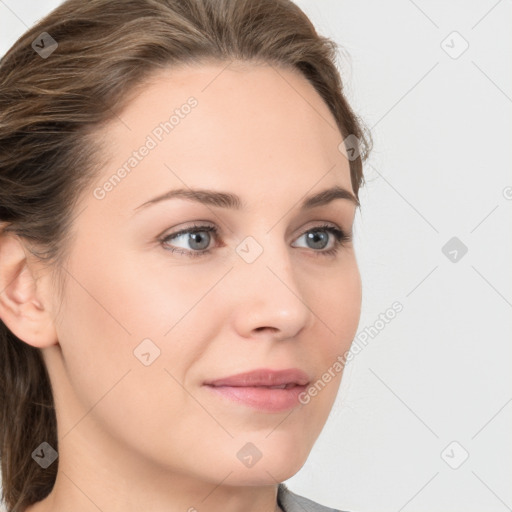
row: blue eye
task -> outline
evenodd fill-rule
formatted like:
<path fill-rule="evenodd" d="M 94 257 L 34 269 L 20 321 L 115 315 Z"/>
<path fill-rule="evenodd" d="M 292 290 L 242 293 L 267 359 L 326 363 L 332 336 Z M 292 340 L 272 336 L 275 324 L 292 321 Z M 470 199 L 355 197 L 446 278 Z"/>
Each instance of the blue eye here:
<path fill-rule="evenodd" d="M 324 224 L 324 225 L 312 228 L 302 234 L 299 238 L 306 237 L 307 248 L 320 249 L 315 251 L 318 255 L 333 256 L 339 251 L 340 247 L 346 244 L 352 240 L 352 237 L 340 229 L 331 225 Z M 330 248 L 326 250 L 325 248 L 332 240 Z"/>
<path fill-rule="evenodd" d="M 216 227 L 209 225 L 195 225 L 163 237 L 159 240 L 166 250 L 190 257 L 202 256 L 211 253 L 210 243 L 212 238 L 217 239 L 219 234 Z M 306 237 L 307 248 L 311 249 L 320 256 L 334 256 L 339 251 L 340 247 L 352 241 L 352 237 L 340 229 L 330 224 L 325 224 L 310 229 L 304 232 L 297 240 L 303 237 Z M 186 247 L 176 247 L 176 242 L 186 245 Z M 329 250 L 324 248 L 330 244 Z"/>
<path fill-rule="evenodd" d="M 166 247 L 169 250 L 174 253 L 178 253 L 193 257 L 204 255 L 211 251 L 207 248 L 212 238 L 211 233 L 214 233 L 216 238 L 218 235 L 218 229 L 209 225 L 195 225 L 192 227 L 186 228 L 175 233 L 168 235 L 160 241 L 167 246 L 169 241 L 180 240 L 181 238 L 182 243 L 189 244 L 190 249 L 186 248 L 175 248 L 174 246 Z"/>

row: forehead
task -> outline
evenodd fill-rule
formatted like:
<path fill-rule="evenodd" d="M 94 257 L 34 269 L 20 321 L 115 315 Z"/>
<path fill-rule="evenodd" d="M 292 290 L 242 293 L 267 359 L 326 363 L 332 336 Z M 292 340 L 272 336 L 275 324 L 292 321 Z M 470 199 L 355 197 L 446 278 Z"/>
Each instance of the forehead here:
<path fill-rule="evenodd" d="M 208 188 L 229 189 L 243 197 L 248 194 L 267 199 L 273 194 L 285 196 L 292 190 L 307 192 L 318 183 L 321 188 L 337 184 L 352 191 L 348 161 L 338 148 L 342 138 L 331 112 L 312 85 L 297 71 L 264 64 L 240 63 L 210 63 L 161 70 L 150 78 L 111 123 L 98 135 L 105 148 L 108 163 L 99 181 L 103 183 L 123 167 L 121 182 L 114 184 L 110 197 L 148 196 L 165 188 L 189 186 Z"/>

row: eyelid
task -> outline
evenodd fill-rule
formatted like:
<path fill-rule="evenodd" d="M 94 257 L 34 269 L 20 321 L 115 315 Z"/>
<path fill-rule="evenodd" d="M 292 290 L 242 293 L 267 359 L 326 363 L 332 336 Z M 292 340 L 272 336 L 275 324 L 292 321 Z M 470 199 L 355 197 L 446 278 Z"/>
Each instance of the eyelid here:
<path fill-rule="evenodd" d="M 297 237 L 315 229 L 322 229 L 333 228 L 338 230 L 342 232 L 347 235 L 352 235 L 352 230 L 347 231 L 340 225 L 334 222 L 322 220 L 314 220 L 309 222 L 301 228 Z"/>
<path fill-rule="evenodd" d="M 207 221 L 194 221 L 193 225 L 188 225 L 182 228 L 175 232 L 168 233 L 169 229 L 167 229 L 160 235 L 159 235 L 158 239 L 167 238 L 181 235 L 181 234 L 196 230 L 197 231 L 204 230 L 214 230 L 217 232 L 219 231 L 216 225 Z"/>
<path fill-rule="evenodd" d="M 200 221 L 194 221 L 193 225 L 188 225 L 175 232 L 168 232 L 170 228 L 166 229 L 162 234 L 158 236 L 159 240 L 173 236 L 178 236 L 184 233 L 187 233 L 196 229 L 199 231 L 203 228 L 206 228 L 210 231 L 214 231 L 218 234 L 220 230 L 215 224 L 209 221 Z M 306 227 L 302 227 L 300 232 L 296 236 L 296 238 L 303 235 L 307 232 L 313 229 L 318 229 L 330 227 L 340 230 L 347 236 L 352 237 L 352 228 L 348 231 L 344 229 L 334 222 L 321 220 L 307 222 Z"/>

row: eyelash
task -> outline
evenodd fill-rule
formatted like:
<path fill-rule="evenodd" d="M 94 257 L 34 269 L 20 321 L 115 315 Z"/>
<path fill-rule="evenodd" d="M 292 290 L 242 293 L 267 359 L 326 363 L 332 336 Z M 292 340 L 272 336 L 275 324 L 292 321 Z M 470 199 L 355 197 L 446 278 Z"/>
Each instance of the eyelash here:
<path fill-rule="evenodd" d="M 334 257 L 338 252 L 341 247 L 352 241 L 352 236 L 347 234 L 340 229 L 328 224 L 324 224 L 307 230 L 301 234 L 299 238 L 309 233 L 319 231 L 326 231 L 332 234 L 335 238 L 334 247 L 328 250 L 317 250 L 311 249 L 319 256 Z M 169 234 L 159 239 L 160 243 L 163 245 L 169 240 L 176 238 L 183 234 L 202 232 L 214 233 L 214 238 L 218 238 L 219 233 L 216 227 L 209 225 L 193 225 L 192 227 L 186 228 L 177 232 Z M 189 251 L 177 248 L 167 247 L 166 249 L 172 253 L 176 253 L 184 255 L 188 257 L 197 257 L 206 255 L 210 253 L 212 249 L 207 249 L 200 251 Z"/>

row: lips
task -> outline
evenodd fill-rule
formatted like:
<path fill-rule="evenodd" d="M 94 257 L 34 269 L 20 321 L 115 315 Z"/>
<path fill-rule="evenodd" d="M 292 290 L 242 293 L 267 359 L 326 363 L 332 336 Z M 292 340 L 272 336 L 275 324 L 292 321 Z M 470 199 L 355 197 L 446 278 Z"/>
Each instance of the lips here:
<path fill-rule="evenodd" d="M 301 370 L 294 368 L 282 370 L 258 369 L 248 372 L 242 373 L 227 377 L 205 382 L 205 385 L 217 387 L 223 386 L 238 387 L 263 387 L 279 389 L 288 389 L 295 386 L 303 386 L 309 383 L 309 378 L 307 374 Z"/>
<path fill-rule="evenodd" d="M 276 371 L 268 369 L 260 369 L 223 378 L 205 382 L 204 387 L 227 404 L 235 404 L 246 406 L 261 412 L 272 413 L 283 412 L 299 405 L 299 395 L 304 392 L 310 380 L 306 373 L 298 369 L 289 369 Z"/>

